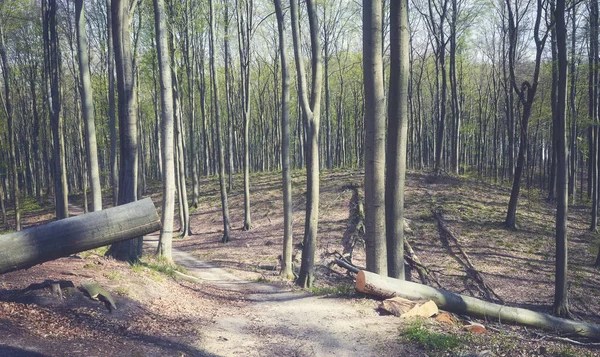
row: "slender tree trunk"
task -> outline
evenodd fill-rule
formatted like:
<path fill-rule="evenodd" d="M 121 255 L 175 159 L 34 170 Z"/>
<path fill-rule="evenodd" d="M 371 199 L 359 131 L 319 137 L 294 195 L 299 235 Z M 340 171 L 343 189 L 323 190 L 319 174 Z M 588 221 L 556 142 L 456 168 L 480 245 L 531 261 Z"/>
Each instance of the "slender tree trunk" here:
<path fill-rule="evenodd" d="M 588 176 L 591 177 L 588 184 L 588 191 L 591 195 L 592 200 L 591 221 L 590 230 L 597 231 L 598 201 L 599 192 L 598 187 L 598 159 L 599 155 L 598 138 L 598 125 L 599 121 L 598 114 L 598 78 L 600 69 L 598 63 L 598 1 L 591 0 L 589 4 L 589 27 L 590 31 L 589 44 L 589 53 L 588 90 L 588 112 L 591 122 L 595 124 L 589 128 L 590 150 Z M 600 267 L 600 251 L 596 264 Z"/>
<path fill-rule="evenodd" d="M 82 111 L 85 129 L 85 144 L 87 156 L 87 166 L 92 195 L 93 211 L 98 211 L 102 209 L 102 195 L 98 162 L 95 122 L 92 90 L 89 67 L 87 38 L 85 26 L 84 4 L 83 0 L 75 0 L 76 27 L 79 68 L 81 84 L 81 97 Z"/>
<path fill-rule="evenodd" d="M 110 178 L 112 189 L 112 194 L 113 206 L 118 205 L 119 188 L 118 155 L 117 149 L 118 145 L 115 97 L 114 79 L 114 59 L 113 32 L 112 7 L 112 0 L 106 0 L 107 10 L 107 63 L 108 85 L 109 120 L 110 134 Z"/>
<path fill-rule="evenodd" d="M 172 261 L 172 235 L 174 222 L 175 192 L 174 147 L 174 123 L 172 81 L 170 68 L 171 60 L 169 55 L 168 42 L 168 31 L 166 23 L 166 13 L 164 0 L 154 0 L 154 13 L 156 40 L 160 78 L 161 114 L 162 121 L 161 125 L 162 133 L 162 149 L 163 173 L 162 177 L 163 189 L 162 215 L 161 220 L 162 226 L 157 250 L 157 254 L 164 257 L 169 261 Z"/>
<path fill-rule="evenodd" d="M 53 136 L 54 195 L 55 199 L 56 215 L 58 219 L 68 218 L 68 193 L 66 167 L 64 137 L 63 119 L 61 111 L 60 89 L 61 67 L 59 39 L 56 27 L 56 13 L 57 7 L 56 0 L 43 0 L 45 48 L 47 61 L 46 68 L 50 84 L 48 97 L 51 116 L 51 124 Z"/>
<path fill-rule="evenodd" d="M 289 77 L 287 61 L 285 29 L 285 23 L 280 0 L 274 0 L 276 14 L 278 26 L 279 40 L 279 52 L 281 63 L 282 93 L 281 100 L 281 107 L 282 148 L 282 174 L 283 196 L 284 222 L 283 251 L 280 275 L 287 279 L 294 278 L 292 260 L 293 243 L 292 230 L 292 193 L 290 163 L 290 127 L 289 104 L 290 100 L 289 95 Z"/>
<path fill-rule="evenodd" d="M 7 118 L 9 149 L 9 164 L 13 182 L 13 195 L 15 218 L 15 230 L 20 232 L 21 228 L 20 211 L 19 202 L 20 204 L 19 180 L 15 150 L 15 132 L 11 102 L 10 81 L 10 68 L 7 57 L 4 36 L 4 30 L 3 26 L 0 26 L 0 55 L 2 63 L 2 70 L 4 83 L 5 103 L 5 107 Z"/>
<path fill-rule="evenodd" d="M 570 315 L 569 311 L 567 281 L 567 227 L 568 205 L 568 176 L 566 138 L 566 102 L 567 80 L 567 52 L 566 37 L 567 33 L 565 21 L 565 0 L 557 0 L 554 14 L 558 63 L 558 81 L 556 111 L 554 126 L 555 141 L 557 148 L 557 183 L 556 187 L 557 199 L 556 228 L 556 263 L 554 310 L 555 314 L 562 317 Z"/>
<path fill-rule="evenodd" d="M 135 10 L 129 6 L 129 0 L 112 0 L 111 4 L 113 31 L 113 40 L 117 78 L 119 130 L 120 144 L 119 193 L 118 200 L 119 204 L 129 203 L 137 200 L 138 170 L 138 149 L 137 112 L 135 82 L 133 63 L 133 47 L 131 41 L 130 29 L 131 13 Z M 108 249 L 107 254 L 119 260 L 130 261 L 137 261 L 141 255 L 142 237 L 114 244 Z"/>
<path fill-rule="evenodd" d="M 222 208 L 224 230 L 222 240 L 223 243 L 229 242 L 230 238 L 230 224 L 228 202 L 225 179 L 224 161 L 224 157 L 222 145 L 221 127 L 219 103 L 218 80 L 216 73 L 215 56 L 215 24 L 213 0 L 209 0 L 210 12 L 210 67 L 213 92 L 213 97 L 216 132 L 216 141 L 218 153 L 219 175 L 220 189 Z"/>
<path fill-rule="evenodd" d="M 366 269 L 380 275 L 388 272 L 386 246 L 385 177 L 386 156 L 385 147 L 385 98 L 383 86 L 382 31 L 383 31 L 382 4 L 380 0 L 370 1 L 370 6 L 364 5 L 363 10 L 363 61 L 365 104 L 365 177 L 364 181 L 365 199 L 365 223 Z M 390 128 L 392 135 L 398 135 L 394 131 L 394 126 Z"/>
<path fill-rule="evenodd" d="M 250 167 L 249 142 L 249 131 L 251 111 L 250 104 L 251 103 L 250 96 L 250 66 L 251 54 L 250 43 L 252 28 L 253 0 L 248 0 L 242 1 L 238 0 L 236 8 L 237 14 L 237 19 L 239 50 L 239 55 L 241 76 L 240 76 L 242 91 L 242 104 L 244 148 L 244 222 L 243 230 L 249 230 L 252 226 L 251 218 L 249 173 Z"/>
<path fill-rule="evenodd" d="M 321 53 L 315 4 L 313 0 L 306 0 L 308 14 L 311 45 L 311 55 L 312 75 L 310 101 L 308 93 L 304 66 L 300 50 L 301 46 L 297 5 L 295 0 L 290 0 L 290 7 L 293 43 L 298 81 L 299 95 L 306 129 L 307 145 L 306 153 L 307 187 L 305 226 L 301 267 L 297 284 L 304 288 L 311 287 L 314 279 L 314 263 L 318 225 L 319 205 L 319 150 L 318 146 L 322 79 L 322 68 Z"/>
<path fill-rule="evenodd" d="M 406 168 L 406 159 L 408 116 L 408 91 L 410 72 L 409 54 L 410 48 L 409 39 L 410 35 L 408 17 L 408 0 L 392 1 L 390 5 L 390 85 L 388 106 L 389 120 L 388 128 L 389 132 L 386 160 L 387 166 L 385 188 L 387 259 L 388 276 L 404 280 L 405 276 L 404 267 L 404 192 Z"/>

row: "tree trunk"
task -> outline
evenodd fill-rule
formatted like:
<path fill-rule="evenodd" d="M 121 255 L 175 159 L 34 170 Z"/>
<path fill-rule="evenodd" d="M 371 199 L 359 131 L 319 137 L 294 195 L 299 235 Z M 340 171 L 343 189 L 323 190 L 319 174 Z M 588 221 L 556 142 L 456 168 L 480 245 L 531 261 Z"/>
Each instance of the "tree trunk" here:
<path fill-rule="evenodd" d="M 216 141 L 218 153 L 219 175 L 220 191 L 222 207 L 222 211 L 224 230 L 222 240 L 223 243 L 229 242 L 230 238 L 230 224 L 228 202 L 225 179 L 224 160 L 224 155 L 222 146 L 221 125 L 220 119 L 219 98 L 218 77 L 217 79 L 215 60 L 215 24 L 213 0 L 209 0 L 210 12 L 210 67 L 213 92 L 213 97 L 216 133 Z"/>
<path fill-rule="evenodd" d="M 566 140 L 566 119 L 567 63 L 567 55 L 565 13 L 565 0 L 557 0 L 554 16 L 555 21 L 556 43 L 558 62 L 558 80 L 555 122 L 553 127 L 557 154 L 557 170 L 556 185 L 557 201 L 556 224 L 556 264 L 554 310 L 555 314 L 562 317 L 570 315 L 569 310 L 567 284 L 567 226 L 568 204 L 568 176 Z"/>
<path fill-rule="evenodd" d="M 114 56 L 113 35 L 112 4 L 111 5 L 112 0 L 106 0 L 107 10 L 107 61 L 108 83 L 109 122 L 110 132 L 110 178 L 112 189 L 112 194 L 113 206 L 118 205 L 119 180 L 117 149 L 118 144 L 115 97 L 114 78 Z"/>
<path fill-rule="evenodd" d="M 138 153 L 137 112 L 135 82 L 133 66 L 133 57 L 130 30 L 130 14 L 135 10 L 129 6 L 129 0 L 112 0 L 111 6 L 113 29 L 113 43 L 115 51 L 115 58 L 117 78 L 119 128 L 120 147 L 119 190 L 118 203 L 123 204 L 137 201 L 138 167 Z M 118 260 L 137 261 L 141 255 L 142 237 L 124 242 L 113 244 L 106 253 Z"/>
<path fill-rule="evenodd" d="M 252 24 L 253 0 L 244 0 L 236 3 L 237 19 L 240 67 L 241 75 L 240 77 L 242 90 L 242 101 L 244 156 L 243 166 L 244 172 L 244 223 L 243 230 L 249 230 L 252 226 L 251 218 L 250 197 L 249 168 L 250 167 L 249 150 L 249 129 L 251 112 L 250 103 L 250 65 L 251 57 L 250 41 L 252 33 Z"/>
<path fill-rule="evenodd" d="M 75 0 L 76 29 L 79 66 L 81 85 L 81 104 L 85 130 L 85 144 L 87 155 L 87 168 L 91 187 L 93 211 L 98 211 L 102 209 L 102 195 L 98 162 L 95 122 L 92 90 L 89 67 L 87 38 L 85 26 L 84 4 L 83 0 Z"/>
<path fill-rule="evenodd" d="M 163 171 L 162 180 L 163 188 L 162 215 L 161 220 L 162 224 L 157 251 L 158 255 L 165 257 L 168 261 L 172 261 L 172 236 L 174 221 L 175 195 L 174 143 L 174 123 L 172 82 L 170 66 L 171 62 L 168 46 L 168 30 L 166 24 L 166 13 L 164 0 L 154 0 L 154 16 L 160 80 L 161 112 L 162 121 L 161 125 L 162 133 L 162 158 L 161 156 Z"/>
<path fill-rule="evenodd" d="M 29 267 L 62 257 L 151 233 L 160 229 L 160 222 L 155 208 L 151 199 L 147 198 L 136 202 L 101 211 L 77 216 L 66 219 L 28 228 L 22 231 L 1 236 L 2 246 L 0 257 L 0 274 Z"/>
<path fill-rule="evenodd" d="M 13 182 L 13 196 L 15 216 L 15 231 L 21 231 L 20 209 L 19 204 L 20 202 L 19 181 L 15 151 L 15 132 L 11 102 L 10 83 L 10 68 L 7 57 L 4 36 L 4 30 L 3 26 L 0 26 L 0 55 L 2 63 L 2 70 L 4 83 L 5 103 L 5 108 L 7 116 L 8 137 L 9 145 L 9 164 Z"/>
<path fill-rule="evenodd" d="M 290 100 L 289 95 L 289 77 L 287 61 L 285 29 L 285 23 L 281 4 L 281 0 L 274 0 L 279 36 L 279 52 L 281 63 L 282 89 L 281 115 L 282 119 L 281 123 L 282 131 L 282 174 L 283 196 L 284 223 L 283 252 L 281 263 L 281 270 L 280 275 L 287 279 L 292 279 L 294 275 L 292 263 L 293 239 L 292 234 L 292 193 L 290 163 L 290 127 L 289 104 Z"/>
<path fill-rule="evenodd" d="M 397 296 L 413 300 L 433 300 L 439 308 L 454 313 L 483 318 L 487 320 L 496 319 L 500 322 L 510 322 L 554 331 L 558 331 L 568 335 L 573 335 L 595 339 L 600 339 L 600 326 L 592 324 L 563 319 L 550 315 L 521 308 L 511 307 L 488 302 L 472 297 L 456 294 L 442 289 L 438 289 L 417 283 L 384 277 L 367 271 L 359 271 L 356 280 L 356 289 L 362 292 L 387 298 Z"/>
<path fill-rule="evenodd" d="M 61 110 L 60 85 L 61 73 L 61 68 L 59 39 L 56 27 L 56 13 L 57 7 L 56 0 L 43 0 L 44 24 L 44 33 L 45 51 L 47 60 L 46 67 L 50 84 L 48 97 L 53 137 L 54 194 L 55 198 L 56 215 L 58 219 L 68 218 L 68 194 L 63 121 Z"/>
<path fill-rule="evenodd" d="M 298 13 L 296 0 L 290 0 L 290 7 L 293 43 L 298 81 L 298 90 L 306 131 L 307 144 L 306 153 L 307 184 L 305 226 L 301 267 L 297 284 L 304 288 L 311 287 L 314 279 L 314 259 L 318 226 L 319 204 L 319 150 L 318 146 L 322 79 L 322 68 L 321 53 L 315 4 L 313 0 L 306 0 L 307 6 L 311 44 L 311 55 L 312 75 L 310 101 L 306 82 L 304 65 L 300 50 L 301 46 Z"/>
<path fill-rule="evenodd" d="M 387 268 L 388 276 L 401 279 L 405 279 L 404 264 L 404 192 L 406 168 L 406 159 L 408 116 L 408 89 L 410 73 L 409 53 L 410 49 L 409 39 L 410 35 L 408 17 L 408 0 L 392 1 L 390 5 L 390 84 L 388 108 L 389 118 L 388 130 L 389 134 L 386 158 L 385 209 L 387 252 Z"/>
<path fill-rule="evenodd" d="M 365 104 L 365 177 L 364 181 L 365 197 L 365 234 L 366 266 L 367 270 L 380 274 L 385 274 L 388 270 L 386 257 L 385 184 L 385 126 L 385 100 L 383 84 L 382 34 L 383 30 L 382 5 L 381 0 L 374 0 L 367 6 L 363 6 L 363 61 Z M 397 135 L 392 129 L 392 135 Z"/>

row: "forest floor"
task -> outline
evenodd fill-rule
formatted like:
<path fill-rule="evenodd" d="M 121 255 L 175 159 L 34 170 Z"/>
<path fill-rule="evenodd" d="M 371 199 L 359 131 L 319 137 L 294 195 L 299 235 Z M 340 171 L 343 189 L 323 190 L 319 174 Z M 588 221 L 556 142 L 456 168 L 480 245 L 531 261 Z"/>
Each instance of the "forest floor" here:
<path fill-rule="evenodd" d="M 477 320 L 487 328 L 485 335 L 466 332 L 460 324 L 442 324 L 432 320 L 406 321 L 380 312 L 378 300 L 358 293 L 353 289 L 353 277 L 330 263 L 335 253 L 344 251 L 342 240 L 348 225 L 351 190 L 343 190 L 346 185 L 362 183 L 361 171 L 327 171 L 321 174 L 321 198 L 315 287 L 305 292 L 277 276 L 278 257 L 282 249 L 281 173 L 253 174 L 251 178 L 252 230 L 243 231 L 243 192 L 241 175 L 235 175 L 230 198 L 232 242 L 221 244 L 222 226 L 217 178 L 202 179 L 199 206 L 192 211 L 192 236 L 174 241 L 174 259 L 184 274 L 197 277 L 201 282 L 182 281 L 173 269 L 152 258 L 157 235 L 147 235 L 143 262 L 131 265 L 102 257 L 104 249 L 89 251 L 0 276 L 0 356 L 310 356 L 321 355 L 344 356 L 600 356 L 600 350 L 555 340 L 549 332 Z M 434 177 L 415 171 L 407 177 L 406 212 L 411 230 L 408 238 L 418 256 L 445 289 L 482 298 L 483 291 L 468 277 L 458 244 L 492 289 L 506 304 L 550 313 L 553 294 L 555 208 L 537 190 L 523 190 L 517 215 L 519 230 L 508 230 L 502 227 L 510 189 L 470 178 Z M 569 295 L 572 312 L 582 320 L 600 323 L 600 272 L 592 267 L 600 242 L 600 235 L 588 231 L 589 204 L 574 204 L 569 209 Z M 305 198 L 304 174 L 299 171 L 293 173 L 294 244 L 302 241 Z M 112 291 L 118 310 L 111 311 L 103 304 L 85 297 L 76 287 L 92 280 Z M 49 203 L 40 207 L 34 200 L 24 201 L 25 225 L 42 224 L 53 217 Z M 439 213 L 459 243 L 449 242 L 439 230 L 435 212 Z M 62 281 L 64 299 L 57 299 L 43 283 L 47 280 Z M 364 266 L 364 249 L 357 245 L 352 262 Z M 159 185 L 152 185 L 149 192 L 160 210 Z M 74 211 L 82 199 L 73 196 Z"/>

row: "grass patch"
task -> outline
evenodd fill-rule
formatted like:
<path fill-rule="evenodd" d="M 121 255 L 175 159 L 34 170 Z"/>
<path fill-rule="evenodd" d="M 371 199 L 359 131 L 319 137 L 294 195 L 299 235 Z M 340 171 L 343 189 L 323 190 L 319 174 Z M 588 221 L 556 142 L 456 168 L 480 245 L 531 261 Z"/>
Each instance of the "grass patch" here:
<path fill-rule="evenodd" d="M 111 273 L 106 273 L 105 276 L 110 280 L 117 280 L 121 279 L 121 276 L 119 272 L 109 272 Z"/>
<path fill-rule="evenodd" d="M 401 333 L 402 338 L 406 341 L 414 343 L 429 352 L 445 352 L 454 350 L 466 344 L 466 340 L 460 337 L 428 330 L 424 325 L 422 319 L 416 319 L 407 326 Z"/>
<path fill-rule="evenodd" d="M 159 273 L 166 275 L 170 277 L 174 277 L 176 272 L 186 273 L 185 268 L 170 263 L 165 259 L 161 257 L 143 257 L 142 260 L 133 263 L 131 267 L 134 272 L 139 273 L 143 272 L 146 268 L 152 272 Z"/>
<path fill-rule="evenodd" d="M 315 295 L 328 295 L 347 296 L 351 296 L 354 292 L 354 287 L 346 284 L 341 284 L 334 286 L 314 286 L 310 288 L 310 292 Z"/>
<path fill-rule="evenodd" d="M 92 256 L 97 256 L 101 257 L 105 256 L 105 255 L 109 248 L 109 246 L 104 246 L 79 253 L 80 256 L 84 259 L 88 258 Z"/>

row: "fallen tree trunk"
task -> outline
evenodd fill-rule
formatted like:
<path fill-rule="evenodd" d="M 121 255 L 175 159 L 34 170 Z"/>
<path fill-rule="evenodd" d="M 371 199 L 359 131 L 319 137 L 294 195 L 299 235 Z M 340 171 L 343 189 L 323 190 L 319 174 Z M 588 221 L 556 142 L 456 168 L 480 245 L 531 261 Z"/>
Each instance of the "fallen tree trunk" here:
<path fill-rule="evenodd" d="M 150 198 L 137 201 L 100 211 L 81 215 L 37 226 L 0 236 L 0 274 L 29 267 L 72 254 L 91 249 L 142 236 L 159 230 L 161 226 L 159 218 L 153 203 Z"/>
<path fill-rule="evenodd" d="M 596 340 L 600 340 L 600 326 L 593 324 L 559 318 L 551 315 L 520 308 L 504 306 L 474 298 L 453 293 L 442 289 L 438 289 L 420 284 L 386 277 L 373 273 L 361 270 L 356 276 L 356 289 L 364 293 L 380 296 L 386 298 L 397 296 L 413 300 L 433 300 L 440 309 L 456 313 L 502 322 L 509 322 L 551 330 L 557 333 L 590 338 Z"/>

